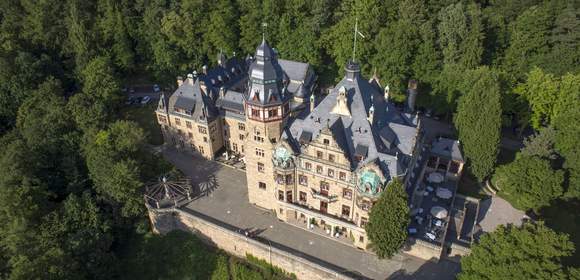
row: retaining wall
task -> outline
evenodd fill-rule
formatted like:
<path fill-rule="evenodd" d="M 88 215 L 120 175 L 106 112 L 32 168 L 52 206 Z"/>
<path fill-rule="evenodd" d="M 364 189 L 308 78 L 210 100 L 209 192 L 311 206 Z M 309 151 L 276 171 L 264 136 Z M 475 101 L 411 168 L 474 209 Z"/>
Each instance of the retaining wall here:
<path fill-rule="evenodd" d="M 249 254 L 266 261 L 290 273 L 294 273 L 298 279 L 320 280 L 327 279 L 368 279 L 359 275 L 350 275 L 340 268 L 282 245 L 260 238 L 248 238 L 236 228 L 192 210 L 170 209 L 165 210 L 149 209 L 149 215 L 154 232 L 163 234 L 173 230 L 182 230 L 194 233 L 208 243 L 233 255 L 244 258 Z"/>

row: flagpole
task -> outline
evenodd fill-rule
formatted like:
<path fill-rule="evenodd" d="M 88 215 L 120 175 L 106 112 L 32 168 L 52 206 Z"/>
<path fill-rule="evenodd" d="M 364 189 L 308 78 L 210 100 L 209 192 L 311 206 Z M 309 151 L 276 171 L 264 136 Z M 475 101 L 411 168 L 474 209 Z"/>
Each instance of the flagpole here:
<path fill-rule="evenodd" d="M 357 35 L 358 29 L 358 18 L 355 18 L 355 25 L 354 36 L 353 53 L 352 61 L 353 63 L 355 62 L 356 50 Z"/>

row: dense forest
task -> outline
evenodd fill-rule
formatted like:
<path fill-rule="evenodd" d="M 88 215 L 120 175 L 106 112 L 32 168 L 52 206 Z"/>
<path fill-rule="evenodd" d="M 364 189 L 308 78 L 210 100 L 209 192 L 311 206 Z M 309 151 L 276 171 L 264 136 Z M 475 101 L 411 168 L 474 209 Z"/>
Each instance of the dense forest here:
<path fill-rule="evenodd" d="M 318 75 L 321 88 L 332 85 L 342 74 L 342 68 L 351 55 L 354 22 L 357 18 L 360 32 L 366 36 L 358 42 L 357 57 L 366 76 L 377 75 L 383 85 L 389 84 L 397 100 L 401 102 L 408 79 L 418 79 L 420 86 L 419 106 L 430 109 L 456 125 L 472 173 L 480 182 L 490 178 L 495 170 L 502 127 L 513 131 L 516 138 L 526 131 L 533 134 L 514 161 L 499 168 L 493 179 L 517 208 L 537 210 L 557 199 L 577 199 L 580 195 L 580 148 L 577 143 L 580 133 L 580 28 L 578 1 L 495 0 L 479 1 L 421 0 L 175 0 L 61 0 L 2 0 L 0 4 L 0 269 L 1 279 L 106 279 L 131 277 L 127 267 L 152 264 L 146 251 L 131 256 L 126 244 L 136 244 L 148 231 L 141 191 L 144 183 L 170 168 L 147 151 L 147 133 L 136 123 L 123 119 L 119 111 L 124 99 L 122 89 L 128 77 L 145 76 L 167 86 L 173 85 L 174 77 L 214 63 L 218 52 L 242 57 L 252 53 L 264 34 L 282 57 L 311 63 Z"/>

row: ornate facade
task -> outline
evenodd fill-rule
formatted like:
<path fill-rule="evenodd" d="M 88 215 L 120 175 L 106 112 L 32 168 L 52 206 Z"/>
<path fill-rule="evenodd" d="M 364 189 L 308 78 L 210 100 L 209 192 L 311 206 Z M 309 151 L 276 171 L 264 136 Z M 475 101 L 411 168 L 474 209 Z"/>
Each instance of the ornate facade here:
<path fill-rule="evenodd" d="M 418 116 L 399 111 L 389 100 L 388 86 L 384 91 L 376 77 L 369 80 L 363 79 L 358 63 L 350 62 L 346 65 L 344 78 L 319 102 L 313 93 L 316 77 L 308 64 L 279 59 L 274 51 L 264 40 L 256 50 L 255 57 L 249 57 L 242 61 L 235 58 L 228 60 L 220 54 L 217 67 L 208 71 L 204 66 L 203 74 L 191 73 L 185 81 L 178 79 L 178 89 L 168 98 L 162 95 L 156 114 L 167 142 L 185 150 L 196 151 L 210 160 L 219 151 L 227 150 L 244 156 L 246 164 L 248 196 L 251 204 L 275 211 L 278 218 L 289 223 L 326 234 L 365 249 L 368 242 L 364 229 L 369 217 L 369 210 L 392 179 L 399 178 L 406 183 L 411 176 L 407 176 L 418 155 L 422 135 Z"/>

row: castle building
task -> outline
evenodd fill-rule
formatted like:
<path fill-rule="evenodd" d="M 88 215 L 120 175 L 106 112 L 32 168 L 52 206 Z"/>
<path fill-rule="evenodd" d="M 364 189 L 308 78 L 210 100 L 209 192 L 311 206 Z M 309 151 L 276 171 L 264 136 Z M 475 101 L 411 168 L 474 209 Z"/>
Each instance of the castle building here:
<path fill-rule="evenodd" d="M 166 142 L 184 151 L 196 152 L 209 159 L 224 150 L 239 154 L 245 158 L 249 202 L 257 206 L 274 211 L 280 220 L 328 235 L 366 250 L 368 242 L 364 229 L 369 219 L 369 210 L 392 180 L 399 179 L 407 184 L 418 156 L 422 133 L 418 116 L 400 111 L 390 102 L 388 86 L 383 90 L 377 77 L 367 80 L 362 77 L 359 65 L 352 61 L 346 64 L 344 78 L 319 101 L 313 93 L 317 78 L 308 64 L 281 59 L 265 40 L 256 48 L 255 56 L 240 60 L 234 57 L 228 60 L 222 54 L 218 58 L 218 65 L 210 70 L 204 67 L 202 73 L 190 73 L 185 80 L 178 78 L 178 89 L 168 98 L 162 95 L 156 111 L 157 119 L 162 128 Z"/>

